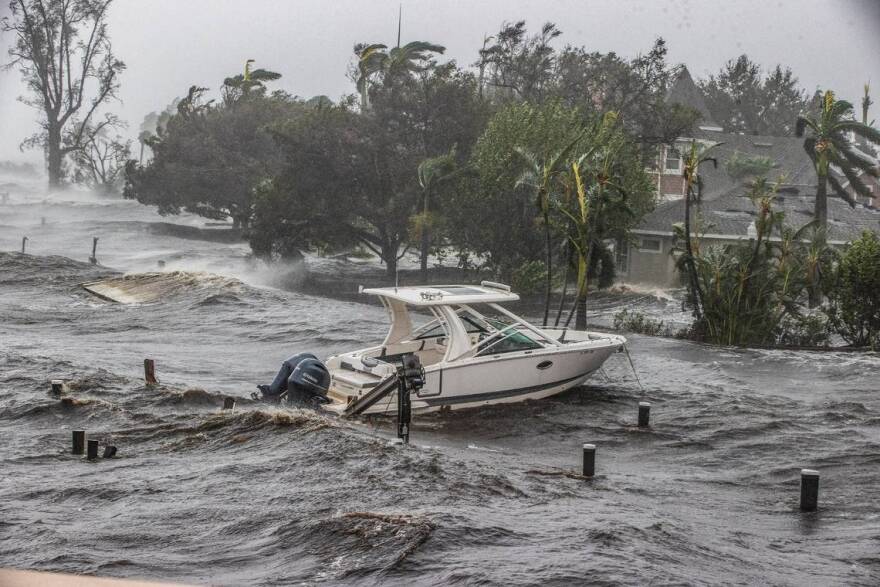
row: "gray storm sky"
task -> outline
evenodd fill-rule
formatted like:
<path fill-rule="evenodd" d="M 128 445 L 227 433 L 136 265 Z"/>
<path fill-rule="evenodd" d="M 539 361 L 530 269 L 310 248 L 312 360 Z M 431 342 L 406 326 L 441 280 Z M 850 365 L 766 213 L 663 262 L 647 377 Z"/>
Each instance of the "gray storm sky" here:
<path fill-rule="evenodd" d="M 425 40 L 447 46 L 446 57 L 467 66 L 475 61 L 484 36 L 496 32 L 503 21 L 526 20 L 533 31 L 549 20 L 564 31 L 557 45 L 571 44 L 631 56 L 649 49 L 656 37 L 666 38 L 671 63 L 686 63 L 696 78 L 716 71 L 728 60 L 744 52 L 767 68 L 779 63 L 790 66 L 806 89 L 829 88 L 853 102 L 859 99 L 863 82 L 872 80 L 876 103 L 873 115 L 880 119 L 880 0 L 550 0 L 538 1 L 516 0 L 404 0 L 402 41 Z M 355 42 L 395 43 L 399 0 L 115 0 L 108 22 L 115 52 L 128 66 L 121 79 L 120 102 L 107 106 L 129 123 L 128 135 L 134 136 L 145 113 L 161 109 L 195 83 L 216 90 L 224 77 L 240 72 L 246 59 L 283 74 L 279 86 L 302 97 L 325 94 L 335 99 L 354 90 L 346 75 Z M 24 91 L 17 71 L 0 71 L 0 159 L 40 161 L 39 152 L 20 153 L 17 144 L 34 130 L 36 114 L 15 99 Z M 0 40 L 3 64 L 10 39 L 7 33 Z M 1 0 L 0 16 L 8 14 L 8 0 Z"/>

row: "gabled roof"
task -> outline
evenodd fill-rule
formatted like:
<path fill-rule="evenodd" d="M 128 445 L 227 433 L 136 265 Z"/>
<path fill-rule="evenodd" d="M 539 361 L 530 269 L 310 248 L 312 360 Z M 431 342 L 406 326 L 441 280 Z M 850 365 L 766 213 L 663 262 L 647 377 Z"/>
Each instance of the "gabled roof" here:
<path fill-rule="evenodd" d="M 415 286 L 376 288 L 364 289 L 363 293 L 375 295 L 400 301 L 408 305 L 422 307 L 427 306 L 454 305 L 484 303 L 499 303 L 510 302 L 519 300 L 519 296 L 504 289 L 487 285 L 436 285 L 432 286 Z"/>
<path fill-rule="evenodd" d="M 705 127 L 718 127 L 711 114 L 707 106 L 702 92 L 694 81 L 686 66 L 681 66 L 679 73 L 667 92 L 666 100 L 670 103 L 677 103 L 694 109 L 700 114 L 701 118 L 699 125 Z"/>
<path fill-rule="evenodd" d="M 704 233 L 733 239 L 746 237 L 749 225 L 753 224 L 756 217 L 756 207 L 746 195 L 744 187 L 737 187 L 717 198 L 702 202 L 701 206 L 692 208 L 693 219 L 698 213 L 702 219 L 702 229 Z M 880 211 L 858 205 L 854 208 L 838 197 L 828 196 L 828 241 L 835 243 L 848 242 L 856 238 L 866 229 L 880 234 Z M 781 189 L 774 206 L 785 213 L 785 225 L 796 229 L 812 221 L 816 189 L 812 188 L 802 192 L 794 188 Z M 645 234 L 672 235 L 673 224 L 684 222 L 684 199 L 662 203 L 652 212 L 646 216 L 633 232 Z"/>

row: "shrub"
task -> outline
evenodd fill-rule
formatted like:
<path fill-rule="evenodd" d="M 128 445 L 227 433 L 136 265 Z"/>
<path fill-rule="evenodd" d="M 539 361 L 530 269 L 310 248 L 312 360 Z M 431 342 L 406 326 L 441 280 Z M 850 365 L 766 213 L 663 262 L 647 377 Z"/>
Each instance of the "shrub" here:
<path fill-rule="evenodd" d="M 511 278 L 511 284 L 514 290 L 528 294 L 534 294 L 539 292 L 543 289 L 547 273 L 545 263 L 541 261 L 527 261 L 512 271 Z"/>
<path fill-rule="evenodd" d="M 855 240 L 842 256 L 835 275 L 834 286 L 830 293 L 829 318 L 836 332 L 853 346 L 869 346 L 873 348 L 880 346 L 880 241 L 876 234 L 865 231 L 859 239 Z"/>
<path fill-rule="evenodd" d="M 657 320 L 646 316 L 641 312 L 624 309 L 615 314 L 613 318 L 613 328 L 617 330 L 630 332 L 652 336 L 672 336 L 671 328 L 661 320 Z"/>

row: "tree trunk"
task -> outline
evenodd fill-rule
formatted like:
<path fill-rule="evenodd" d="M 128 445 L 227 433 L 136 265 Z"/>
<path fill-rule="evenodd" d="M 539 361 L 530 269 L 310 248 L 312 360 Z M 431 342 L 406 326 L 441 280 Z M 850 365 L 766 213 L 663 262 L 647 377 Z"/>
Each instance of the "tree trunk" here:
<path fill-rule="evenodd" d="M 421 233 L 420 263 L 421 279 L 422 284 L 428 284 L 428 258 L 430 243 L 430 238 L 428 224 L 429 200 L 429 193 L 426 189 L 424 193 L 423 214 Z"/>
<path fill-rule="evenodd" d="M 397 267 L 398 259 L 397 259 L 399 244 L 395 242 L 384 241 L 381 248 L 381 257 L 386 265 L 386 276 L 392 280 L 396 285 L 397 281 Z"/>
<path fill-rule="evenodd" d="M 814 208 L 814 216 L 817 221 L 819 229 L 827 230 L 827 175 L 823 174 L 818 174 L 818 183 Z"/>
<path fill-rule="evenodd" d="M 545 233 L 546 263 L 547 276 L 546 281 L 545 299 L 544 308 L 544 312 L 542 325 L 547 327 L 552 290 L 552 256 L 551 233 L 549 221 L 549 214 L 544 213 Z"/>
<path fill-rule="evenodd" d="M 567 242 L 566 245 L 565 266 L 563 284 L 563 289 L 557 311 L 557 315 L 554 323 L 554 327 L 558 327 L 563 312 L 568 291 L 568 287 L 571 261 L 571 247 Z"/>
<path fill-rule="evenodd" d="M 47 131 L 48 171 L 49 184 L 50 188 L 56 188 L 60 186 L 62 182 L 62 161 L 63 157 L 61 149 L 61 129 L 56 125 L 50 124 Z"/>
<path fill-rule="evenodd" d="M 814 207 L 814 216 L 821 231 L 821 237 L 823 241 L 827 241 L 827 174 L 817 174 L 818 182 Z M 817 258 L 817 266 L 810 277 L 811 281 L 808 285 L 808 304 L 810 308 L 814 308 L 820 305 L 822 301 L 822 294 L 819 281 L 820 269 L 819 261 Z"/>
<path fill-rule="evenodd" d="M 692 193 L 689 188 L 685 194 L 685 220 L 684 224 L 686 255 L 686 264 L 689 275 L 689 287 L 693 301 L 696 319 L 699 321 L 702 317 L 702 302 L 700 294 L 698 278 L 694 261 L 691 239 L 691 232 L 690 213 Z"/>

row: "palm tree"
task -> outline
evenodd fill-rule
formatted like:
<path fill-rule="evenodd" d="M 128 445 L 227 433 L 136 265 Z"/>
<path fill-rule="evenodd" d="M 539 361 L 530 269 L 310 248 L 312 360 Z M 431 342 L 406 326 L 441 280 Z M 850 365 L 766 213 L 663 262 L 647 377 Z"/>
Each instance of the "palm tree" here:
<path fill-rule="evenodd" d="M 252 59 L 248 59 L 245 64 L 244 73 L 238 75 L 226 78 L 223 83 L 224 103 L 231 104 L 241 98 L 249 95 L 252 91 L 259 94 L 265 92 L 266 87 L 264 82 L 277 80 L 282 76 L 279 73 L 263 69 L 251 70 L 251 64 L 256 61 Z"/>
<path fill-rule="evenodd" d="M 369 84 L 372 79 L 379 77 L 385 87 L 390 87 L 396 77 L 424 69 L 422 63 L 429 59 L 431 53 L 444 54 L 445 47 L 423 41 L 414 41 L 402 46 L 397 46 L 388 52 L 385 44 L 376 44 L 356 45 L 355 50 L 358 60 L 357 66 L 358 74 L 356 85 L 361 98 L 361 107 L 366 111 L 369 107 Z"/>
<path fill-rule="evenodd" d="M 601 246 L 600 227 L 603 211 L 610 205 L 615 205 L 614 198 L 619 200 L 616 204 L 627 210 L 625 190 L 611 179 L 611 168 L 614 163 L 615 148 L 609 145 L 601 156 L 595 169 L 586 168 L 586 156 L 581 157 L 571 165 L 572 174 L 575 182 L 577 201 L 575 213 L 559 208 L 569 219 L 574 230 L 568 236 L 570 242 L 577 255 L 577 264 L 576 297 L 565 323 L 566 328 L 571 320 L 573 314 L 576 315 L 575 328 L 581 330 L 586 328 L 586 304 L 589 282 L 589 265 L 596 247 Z M 584 179 L 588 174 L 592 176 L 593 184 L 587 188 Z"/>
<path fill-rule="evenodd" d="M 844 175 L 857 194 L 867 198 L 871 198 L 871 193 L 859 177 L 861 171 L 877 177 L 879 173 L 875 163 L 858 150 L 849 135 L 851 134 L 880 145 L 880 131 L 854 119 L 852 106 L 849 102 L 835 99 L 833 92 L 827 90 L 824 95 L 818 116 L 799 116 L 796 123 L 796 136 L 804 137 L 806 129 L 810 130 L 804 141 L 804 147 L 815 168 L 818 181 L 814 211 L 814 216 L 821 231 L 827 230 L 827 190 L 829 183 L 837 195 L 854 207 L 856 202 L 830 170 L 832 165 Z"/>
<path fill-rule="evenodd" d="M 691 233 L 691 207 L 693 202 L 699 203 L 702 198 L 703 181 L 699 171 L 702 164 L 711 163 L 717 168 L 717 159 L 708 155 L 710 150 L 720 145 L 719 143 L 707 147 L 693 140 L 689 151 L 683 162 L 683 175 L 685 183 L 685 205 L 684 234 L 685 250 L 683 263 L 687 270 L 689 281 L 688 287 L 694 306 L 694 310 L 697 321 L 701 321 L 703 306 L 703 294 L 696 271 Z"/>
<path fill-rule="evenodd" d="M 527 186 L 535 192 L 535 204 L 541 214 L 544 225 L 545 234 L 546 262 L 546 281 L 543 325 L 548 323 L 550 299 L 552 291 L 552 253 L 550 215 L 551 198 L 558 175 L 562 169 L 569 153 L 581 139 L 586 131 L 582 130 L 574 139 L 561 149 L 544 158 L 528 150 L 518 147 L 513 151 L 520 159 L 523 170 L 516 183 L 516 187 Z"/>
<path fill-rule="evenodd" d="M 430 211 L 429 204 L 431 192 L 441 183 L 451 178 L 457 173 L 456 154 L 456 149 L 454 145 L 448 153 L 435 157 L 427 158 L 420 163 L 417 170 L 419 184 L 423 193 L 423 208 L 419 223 L 420 241 L 421 239 L 420 258 L 421 280 L 423 284 L 428 284 L 428 255 L 430 247 Z"/>

